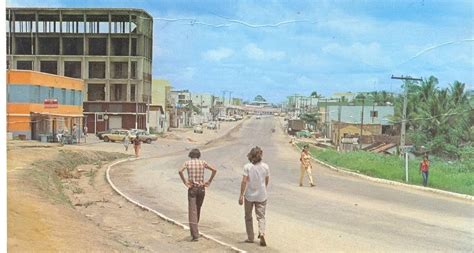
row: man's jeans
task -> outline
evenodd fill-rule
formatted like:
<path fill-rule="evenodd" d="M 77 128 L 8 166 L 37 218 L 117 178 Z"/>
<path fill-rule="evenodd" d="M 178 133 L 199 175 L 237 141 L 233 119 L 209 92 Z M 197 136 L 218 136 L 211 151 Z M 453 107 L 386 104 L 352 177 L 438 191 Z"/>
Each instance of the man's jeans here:
<path fill-rule="evenodd" d="M 423 184 L 426 188 L 428 181 L 428 177 L 429 173 L 428 171 L 424 172 L 422 170 Z"/>
<path fill-rule="evenodd" d="M 202 206 L 205 195 L 205 187 L 198 187 L 194 186 L 188 189 L 188 211 L 189 223 L 191 235 L 193 238 L 198 238 L 199 236 L 198 224 L 200 219 L 201 206 Z"/>
<path fill-rule="evenodd" d="M 245 216 L 246 230 L 248 237 L 249 240 L 253 242 L 254 238 L 253 223 L 252 212 L 253 206 L 255 206 L 255 210 L 256 216 L 258 222 L 259 234 L 264 234 L 265 232 L 265 215 L 266 205 L 267 201 L 266 200 L 262 202 L 251 202 L 246 199 L 244 201 Z"/>

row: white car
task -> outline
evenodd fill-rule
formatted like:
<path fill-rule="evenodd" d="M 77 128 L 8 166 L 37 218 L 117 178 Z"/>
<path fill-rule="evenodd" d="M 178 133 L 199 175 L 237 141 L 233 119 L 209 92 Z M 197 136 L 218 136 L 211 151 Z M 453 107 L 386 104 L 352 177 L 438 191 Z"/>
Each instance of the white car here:
<path fill-rule="evenodd" d="M 211 121 L 207 123 L 207 129 L 217 129 L 217 123 L 213 121 Z"/>
<path fill-rule="evenodd" d="M 196 133 L 201 133 L 202 135 L 203 131 L 203 127 L 200 125 L 195 125 L 193 128 L 193 132 Z"/>

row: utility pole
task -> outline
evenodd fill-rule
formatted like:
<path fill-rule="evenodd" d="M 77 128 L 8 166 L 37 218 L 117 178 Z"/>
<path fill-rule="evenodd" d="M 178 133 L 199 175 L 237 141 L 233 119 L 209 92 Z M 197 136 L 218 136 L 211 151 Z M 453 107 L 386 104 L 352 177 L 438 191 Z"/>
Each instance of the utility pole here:
<path fill-rule="evenodd" d="M 406 182 L 408 182 L 408 152 L 406 152 L 405 142 L 406 134 L 406 117 L 407 105 L 408 89 L 406 81 L 422 81 L 422 79 L 420 78 L 413 78 L 409 76 L 404 77 L 403 75 L 399 77 L 395 77 L 392 74 L 391 79 L 405 80 L 404 89 L 404 93 L 403 114 L 400 141 L 400 155 L 405 155 L 405 172 Z"/>
<path fill-rule="evenodd" d="M 362 97 L 362 102 L 361 119 L 360 133 L 359 142 L 359 148 L 361 151 L 362 147 L 362 143 L 363 127 L 364 111 L 365 96 L 363 94 Z"/>
<path fill-rule="evenodd" d="M 340 144 L 341 140 L 340 136 L 341 124 L 341 109 L 342 111 L 341 104 L 341 99 L 339 99 L 338 112 L 338 130 L 336 143 L 337 145 L 337 151 L 340 151 Z"/>
<path fill-rule="evenodd" d="M 405 151 L 406 129 L 406 117 L 407 105 L 408 89 L 406 83 L 404 85 L 404 100 L 403 104 L 402 121 L 401 129 L 400 144 L 400 155 L 402 155 Z M 390 79 L 395 79 L 407 81 L 422 81 L 422 78 L 413 78 L 409 76 L 403 76 L 397 77 L 392 75 Z"/>

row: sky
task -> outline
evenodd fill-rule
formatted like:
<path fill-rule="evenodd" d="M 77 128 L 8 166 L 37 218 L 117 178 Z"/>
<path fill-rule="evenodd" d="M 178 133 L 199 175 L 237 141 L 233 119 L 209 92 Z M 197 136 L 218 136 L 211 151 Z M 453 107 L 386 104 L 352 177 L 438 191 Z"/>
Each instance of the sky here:
<path fill-rule="evenodd" d="M 175 89 L 188 89 L 194 92 L 206 92 L 221 96 L 225 92 L 226 96 L 238 97 L 251 101 L 257 94 L 274 103 L 282 102 L 287 96 L 295 94 L 309 95 L 313 90 L 327 97 L 338 92 L 355 92 L 380 91 L 401 92 L 401 80 L 391 80 L 391 76 L 407 75 L 426 78 L 432 75 L 439 78 L 439 88 L 446 88 L 456 80 L 466 83 L 468 89 L 474 89 L 474 1 L 372 0 L 281 1 L 179 0 L 149 1 L 136 0 L 132 1 L 112 0 L 99 1 L 43 0 L 15 0 L 7 2 L 7 7 L 27 7 L 136 8 L 146 10 L 154 19 L 153 79 L 167 79 Z"/>

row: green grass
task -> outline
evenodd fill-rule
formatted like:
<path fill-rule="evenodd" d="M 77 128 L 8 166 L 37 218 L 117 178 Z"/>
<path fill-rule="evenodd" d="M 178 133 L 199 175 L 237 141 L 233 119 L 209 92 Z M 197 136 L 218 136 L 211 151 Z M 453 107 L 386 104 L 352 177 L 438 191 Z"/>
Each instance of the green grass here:
<path fill-rule="evenodd" d="M 401 182 L 405 182 L 405 166 L 404 159 L 397 156 L 392 156 L 362 151 L 340 153 L 332 149 L 318 149 L 311 146 L 310 151 L 312 156 L 331 165 L 373 177 L 391 180 Z M 465 194 L 474 195 L 474 159 L 469 159 L 462 161 L 457 161 L 447 162 L 441 159 L 434 157 L 430 157 L 431 162 L 428 186 L 434 188 Z M 422 185 L 422 178 L 419 172 L 419 165 L 421 159 L 409 160 L 409 184 Z M 296 144 L 301 148 L 305 143 Z"/>

